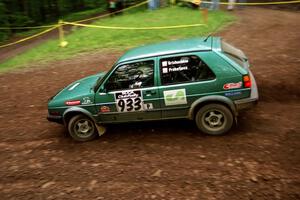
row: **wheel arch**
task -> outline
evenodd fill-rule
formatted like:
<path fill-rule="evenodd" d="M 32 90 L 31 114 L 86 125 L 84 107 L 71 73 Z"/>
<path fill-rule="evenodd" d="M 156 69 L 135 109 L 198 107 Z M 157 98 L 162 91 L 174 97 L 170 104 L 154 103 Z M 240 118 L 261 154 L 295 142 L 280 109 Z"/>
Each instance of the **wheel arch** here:
<path fill-rule="evenodd" d="M 192 120 L 194 119 L 197 112 L 202 106 L 213 103 L 220 104 L 225 106 L 230 109 L 230 110 L 235 118 L 236 117 L 238 113 L 236 107 L 231 99 L 228 98 L 223 96 L 213 95 L 212 96 L 208 96 L 202 97 L 193 102 L 191 106 L 188 114 L 188 118 Z"/>
<path fill-rule="evenodd" d="M 79 114 L 82 114 L 88 117 L 92 120 L 93 120 L 96 125 L 96 122 L 94 118 L 90 112 L 80 107 L 70 107 L 70 108 L 66 110 L 63 114 L 63 121 L 65 126 L 67 126 L 67 125 L 71 118 Z"/>

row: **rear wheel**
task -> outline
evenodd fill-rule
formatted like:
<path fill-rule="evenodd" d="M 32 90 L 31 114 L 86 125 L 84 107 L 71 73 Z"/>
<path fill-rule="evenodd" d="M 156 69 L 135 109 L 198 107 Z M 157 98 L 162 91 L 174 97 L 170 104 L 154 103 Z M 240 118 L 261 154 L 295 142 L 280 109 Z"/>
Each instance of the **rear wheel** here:
<path fill-rule="evenodd" d="M 88 117 L 84 115 L 80 114 L 71 118 L 71 119 L 68 124 L 68 130 L 72 138 L 77 141 L 83 142 L 92 140 L 96 138 L 97 136 L 97 130 L 95 125 L 93 121 Z"/>
<path fill-rule="evenodd" d="M 227 133 L 231 128 L 233 124 L 233 116 L 231 112 L 226 106 L 218 104 L 207 104 L 198 110 L 195 119 L 197 126 L 201 132 L 211 135 L 221 135 Z"/>

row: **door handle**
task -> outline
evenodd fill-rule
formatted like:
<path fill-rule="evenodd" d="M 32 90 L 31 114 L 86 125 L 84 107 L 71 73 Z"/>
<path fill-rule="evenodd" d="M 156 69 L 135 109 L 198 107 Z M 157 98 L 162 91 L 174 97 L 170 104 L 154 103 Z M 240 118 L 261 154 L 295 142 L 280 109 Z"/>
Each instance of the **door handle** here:
<path fill-rule="evenodd" d="M 146 96 L 151 96 L 156 94 L 156 91 L 154 90 L 149 90 L 145 92 L 146 94 Z"/>

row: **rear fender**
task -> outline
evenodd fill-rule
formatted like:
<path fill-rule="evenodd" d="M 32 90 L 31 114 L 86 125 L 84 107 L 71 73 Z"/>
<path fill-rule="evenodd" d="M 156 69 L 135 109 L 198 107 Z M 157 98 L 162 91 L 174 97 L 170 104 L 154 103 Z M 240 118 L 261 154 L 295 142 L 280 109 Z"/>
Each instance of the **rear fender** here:
<path fill-rule="evenodd" d="M 193 120 L 198 109 L 204 105 L 211 103 L 217 103 L 222 104 L 228 107 L 231 111 L 235 118 L 236 117 L 238 113 L 236 107 L 234 104 L 232 100 L 226 97 L 217 95 L 211 95 L 213 96 L 208 96 L 202 97 L 193 102 L 191 106 L 188 114 L 188 118 L 192 120 Z"/>

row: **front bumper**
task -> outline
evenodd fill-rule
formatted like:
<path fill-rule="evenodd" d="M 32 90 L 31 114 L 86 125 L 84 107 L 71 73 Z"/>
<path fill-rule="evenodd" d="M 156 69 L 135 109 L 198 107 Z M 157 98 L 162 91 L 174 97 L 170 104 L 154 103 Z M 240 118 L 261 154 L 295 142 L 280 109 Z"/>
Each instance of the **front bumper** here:
<path fill-rule="evenodd" d="M 62 116 L 48 115 L 47 118 L 47 120 L 51 122 L 55 122 L 61 124 L 63 124 L 63 117 Z"/>
<path fill-rule="evenodd" d="M 249 69 L 249 73 L 251 80 L 251 93 L 249 98 L 238 100 L 234 101 L 235 106 L 236 104 L 237 111 L 238 111 L 250 108 L 257 104 L 259 97 L 256 81 L 251 71 Z"/>

